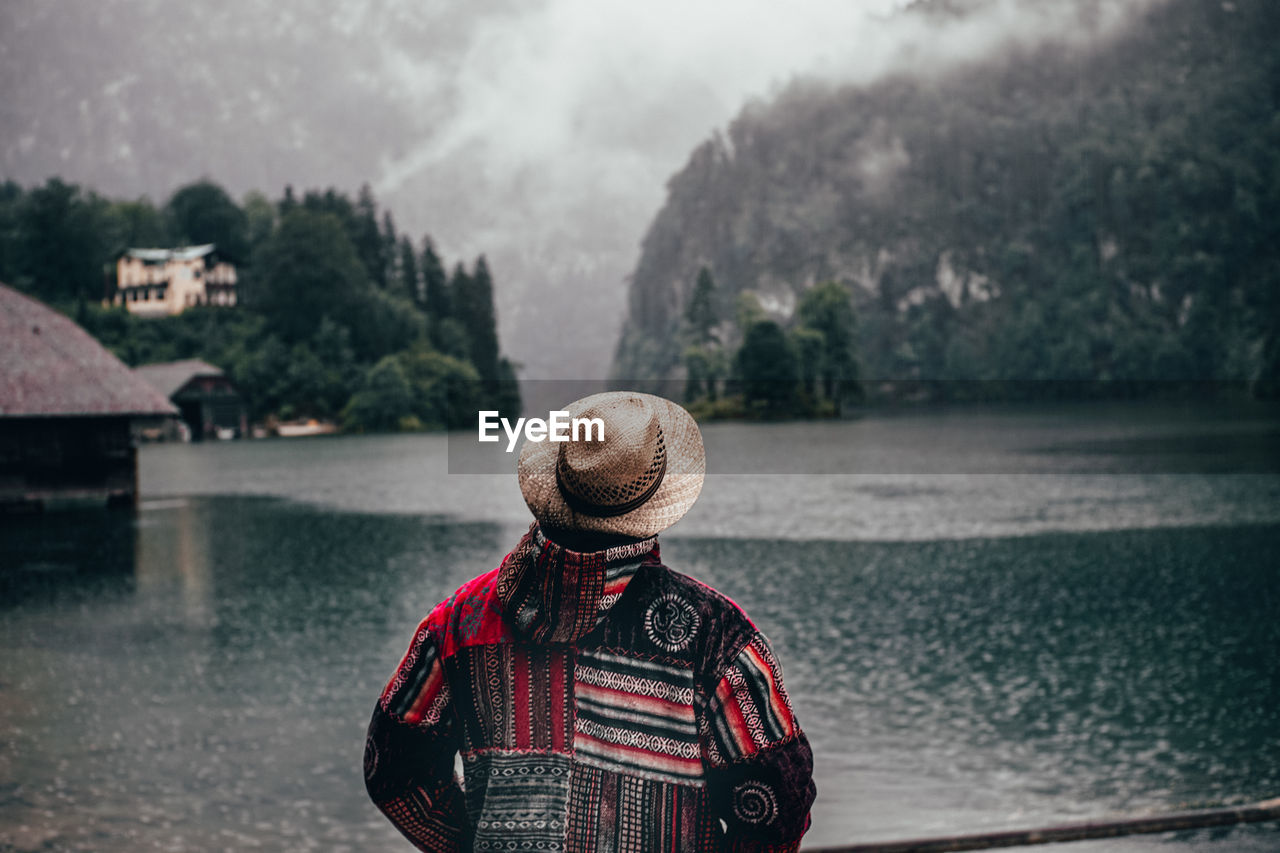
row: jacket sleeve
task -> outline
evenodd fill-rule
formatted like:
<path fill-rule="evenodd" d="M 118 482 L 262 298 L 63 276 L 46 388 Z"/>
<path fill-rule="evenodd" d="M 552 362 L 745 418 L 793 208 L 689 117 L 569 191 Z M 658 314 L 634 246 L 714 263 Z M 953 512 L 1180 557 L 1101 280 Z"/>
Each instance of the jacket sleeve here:
<path fill-rule="evenodd" d="M 735 851 L 796 851 L 801 838 L 810 823 L 809 812 L 817 791 L 812 779 L 812 752 L 796 719 L 782 682 L 781 670 L 763 635 L 756 632 L 722 671 L 713 692 L 708 698 L 703 741 L 707 778 L 713 808 L 727 828 L 728 849 Z"/>
<path fill-rule="evenodd" d="M 419 628 L 406 655 L 375 706 L 366 741 L 364 769 L 367 790 L 376 807 L 421 851 L 470 850 L 471 838 L 462 790 L 454 774 L 454 760 L 460 742 L 447 681 L 434 639 L 424 623 Z"/>

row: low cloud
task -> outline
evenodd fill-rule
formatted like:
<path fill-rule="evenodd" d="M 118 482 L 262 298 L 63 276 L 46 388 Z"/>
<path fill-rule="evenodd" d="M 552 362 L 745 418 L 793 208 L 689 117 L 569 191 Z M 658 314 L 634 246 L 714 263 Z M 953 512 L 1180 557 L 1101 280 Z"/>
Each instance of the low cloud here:
<path fill-rule="evenodd" d="M 430 0 L 347 0 L 324 13 L 267 0 L 184 3 L 151 0 L 9 0 L 0 6 L 0 87 L 6 107 L 0 147 L 8 178 L 34 184 L 54 173 L 119 197 L 150 193 L 160 201 L 181 184 L 206 174 L 235 192 L 335 186 L 352 194 L 368 180 L 404 234 L 431 234 L 448 261 L 486 253 L 494 270 L 503 343 L 533 378 L 604 374 L 625 306 L 625 278 L 634 266 L 645 230 L 663 202 L 666 180 L 684 165 L 691 151 L 752 101 L 768 98 L 799 77 L 858 84 L 897 69 L 930 74 L 1008 47 L 1049 38 L 1100 39 L 1156 0 L 951 0 L 972 8 L 961 17 L 903 12 L 904 0 L 704 3 L 604 0 L 495 0 L 471 5 Z M 868 181 L 902 160 L 890 144 L 868 162 Z"/>
<path fill-rule="evenodd" d="M 660 0 L 646 4 L 592 0 L 552 0 L 479 17 L 465 29 L 465 46 L 452 56 L 449 75 L 405 51 L 389 51 L 386 61 L 403 84 L 419 92 L 423 110 L 445 101 L 452 106 L 425 138 L 385 164 L 375 186 L 404 219 L 434 233 L 448 254 L 467 257 L 487 251 L 498 275 L 503 335 L 535 376 L 554 375 L 558 364 L 589 364 L 602 375 L 623 313 L 625 277 L 636 261 L 640 239 L 663 200 L 665 183 L 700 142 L 728 123 L 749 100 L 768 97 L 796 78 L 811 77 L 845 83 L 866 82 L 893 70 L 932 74 L 1002 49 L 1052 38 L 1099 39 L 1149 4 L 1135 0 L 1100 0 L 1088 3 L 989 0 L 962 17 L 901 14 L 902 1 L 789 3 L 749 0 L 728 6 Z M 543 324 L 546 312 L 579 325 L 590 318 L 589 331 L 551 353 L 528 331 Z"/>

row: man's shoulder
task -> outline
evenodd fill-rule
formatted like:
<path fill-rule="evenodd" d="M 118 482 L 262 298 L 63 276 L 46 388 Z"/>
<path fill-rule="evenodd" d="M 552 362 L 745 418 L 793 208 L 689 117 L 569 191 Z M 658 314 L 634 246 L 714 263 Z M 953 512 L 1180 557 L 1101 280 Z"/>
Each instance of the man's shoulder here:
<path fill-rule="evenodd" d="M 683 661 L 699 669 L 707 667 L 715 670 L 718 661 L 730 660 L 756 633 L 756 627 L 742 608 L 727 595 L 692 577 L 662 564 L 648 566 L 635 578 L 628 593 L 615 609 L 605 641 L 674 662 Z"/>
<path fill-rule="evenodd" d="M 706 583 L 664 564 L 651 566 L 646 578 L 651 589 L 661 595 L 678 596 L 717 620 L 751 629 L 755 627 L 744 609 L 729 596 Z"/>
<path fill-rule="evenodd" d="M 422 624 L 430 634 L 442 656 L 448 657 L 464 646 L 477 643 L 500 642 L 508 639 L 508 631 L 496 592 L 498 569 L 496 568 L 466 582 L 433 609 Z"/>

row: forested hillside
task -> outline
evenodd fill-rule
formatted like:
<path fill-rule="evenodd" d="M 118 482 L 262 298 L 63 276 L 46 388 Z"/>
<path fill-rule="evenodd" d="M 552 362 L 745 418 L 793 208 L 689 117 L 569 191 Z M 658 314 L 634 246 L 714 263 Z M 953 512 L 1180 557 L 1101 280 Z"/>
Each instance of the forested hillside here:
<path fill-rule="evenodd" d="M 381 211 L 367 185 L 354 201 L 339 190 L 309 191 L 297 198 L 290 188 L 275 202 L 256 192 L 238 204 L 218 184 L 205 180 L 182 187 L 159 208 L 146 199 L 114 201 L 56 178 L 28 190 L 11 181 L 0 186 L 0 279 L 67 313 L 131 366 L 198 357 L 225 370 L 245 394 L 254 420 L 313 418 L 337 420 L 351 430 L 390 430 L 472 425 L 479 407 L 518 412 L 520 404 L 513 366 L 500 353 L 494 305 L 494 280 L 483 255 L 469 269 L 459 262 L 449 274 L 428 235 L 417 241 L 397 230 L 390 211 Z M 128 247 L 170 247 L 211 243 L 238 268 L 236 307 L 195 306 L 175 316 L 141 318 L 120 307 L 104 307 L 114 294 L 115 259 Z"/>
<path fill-rule="evenodd" d="M 700 270 L 706 267 L 717 286 L 702 325 L 713 326 L 712 347 L 730 353 L 743 344 L 742 293 L 752 292 L 767 318 L 795 328 L 802 294 L 832 280 L 849 288 L 857 317 L 856 354 L 864 379 L 1119 380 L 1248 379 L 1259 393 L 1274 395 L 1280 370 L 1280 22 L 1280 6 L 1270 0 L 1171 0 L 1153 5 L 1132 27 L 1104 41 L 1075 38 L 1016 48 L 979 65 L 898 75 L 864 87 L 797 82 L 771 102 L 749 105 L 727 129 L 701 145 L 669 184 L 668 200 L 647 233 L 631 285 L 627 320 L 613 375 L 629 380 L 679 376 L 689 368 L 690 308 Z M 909 14 L 965 14 L 965 3 L 923 2 Z"/>

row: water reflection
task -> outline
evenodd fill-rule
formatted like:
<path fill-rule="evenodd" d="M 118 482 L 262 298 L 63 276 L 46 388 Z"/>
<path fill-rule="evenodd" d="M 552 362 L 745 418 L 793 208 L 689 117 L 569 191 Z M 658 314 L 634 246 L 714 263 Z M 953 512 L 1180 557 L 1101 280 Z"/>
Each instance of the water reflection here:
<path fill-rule="evenodd" d="M 194 628 L 209 627 L 213 624 L 213 580 L 209 563 L 211 547 L 210 536 L 210 517 L 190 501 L 180 500 L 154 501 L 144 506 L 140 522 L 146 532 L 136 538 L 135 570 L 138 592 L 145 598 L 153 601 L 170 600 L 170 606 L 164 609 L 169 618 Z M 172 511 L 172 518 L 161 521 L 156 514 L 165 510 Z"/>
<path fill-rule="evenodd" d="M 76 597 L 93 598 L 118 595 L 131 590 L 136 558 L 136 531 L 129 513 L 121 511 L 106 512 L 94 510 L 10 516 L 0 516 L 0 605 L 34 604 L 56 598 L 65 601 Z"/>
<path fill-rule="evenodd" d="M 820 795 L 810 843 L 833 843 L 1015 825 L 1134 809 L 1266 797 L 1280 790 L 1280 678 L 1275 661 L 1280 580 L 1273 568 L 1280 526 L 1242 526 L 895 543 L 670 537 L 663 546 L 668 563 L 717 586 L 743 604 L 773 640 L 818 758 Z M 520 533 L 520 525 L 334 510 L 269 498 L 193 497 L 151 502 L 138 515 L 48 516 L 0 526 L 0 551 L 6 559 L 0 626 L 0 839 L 18 850 L 390 849 L 404 845 L 365 798 L 358 768 L 370 705 L 423 613 L 464 580 L 493 566 Z M 1205 834 L 1178 836 L 1181 849 L 1266 849 L 1267 830 L 1234 830 L 1217 841 Z M 1140 850 L 1152 842 L 1130 841 L 1072 850 Z"/>

